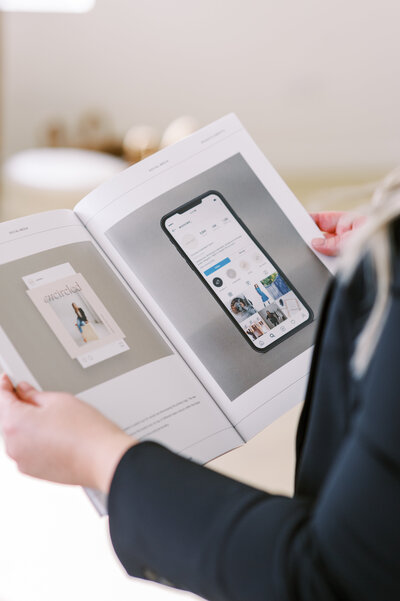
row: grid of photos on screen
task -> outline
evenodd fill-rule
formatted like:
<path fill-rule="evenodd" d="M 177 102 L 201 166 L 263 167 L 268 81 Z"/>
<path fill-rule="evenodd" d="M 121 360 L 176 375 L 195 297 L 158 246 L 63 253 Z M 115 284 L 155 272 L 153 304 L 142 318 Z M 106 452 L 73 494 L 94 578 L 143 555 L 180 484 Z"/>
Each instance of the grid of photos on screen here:
<path fill-rule="evenodd" d="M 240 325 L 251 341 L 259 341 L 263 337 L 275 338 L 283 335 L 299 323 L 305 315 L 305 308 L 282 276 L 276 272 L 257 281 L 248 281 L 239 294 L 232 294 L 228 304 L 229 311 Z"/>

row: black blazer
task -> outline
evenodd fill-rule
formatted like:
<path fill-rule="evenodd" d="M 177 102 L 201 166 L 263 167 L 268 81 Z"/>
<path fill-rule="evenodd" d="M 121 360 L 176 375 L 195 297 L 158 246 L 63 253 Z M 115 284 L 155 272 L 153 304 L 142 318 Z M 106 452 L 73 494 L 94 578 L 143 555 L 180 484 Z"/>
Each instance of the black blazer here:
<path fill-rule="evenodd" d="M 88 321 L 86 316 L 85 313 L 82 308 L 78 308 L 78 311 L 76 313 L 77 317 L 81 319 L 82 321 L 86 322 Z"/>
<path fill-rule="evenodd" d="M 298 428 L 296 486 L 293 498 L 268 494 L 223 476 L 180 457 L 153 442 L 144 442 L 127 451 L 117 467 L 109 495 L 110 532 L 115 551 L 128 573 L 135 576 L 159 581 L 189 590 L 208 599 L 230 601 L 394 601 L 400 599 L 400 263 L 398 258 L 392 288 L 393 298 L 381 338 L 366 376 L 360 381 L 353 380 L 349 367 L 355 339 L 366 319 L 373 299 L 373 282 L 366 267 L 360 268 L 353 283 L 347 288 L 335 282 L 330 287 L 322 314 L 305 404 Z"/>

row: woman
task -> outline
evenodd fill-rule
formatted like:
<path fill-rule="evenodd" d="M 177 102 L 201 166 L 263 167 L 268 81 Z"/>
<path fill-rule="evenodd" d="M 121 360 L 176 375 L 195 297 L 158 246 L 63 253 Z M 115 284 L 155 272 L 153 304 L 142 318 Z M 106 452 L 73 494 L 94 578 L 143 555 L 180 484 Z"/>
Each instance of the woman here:
<path fill-rule="evenodd" d="M 257 293 L 261 296 L 261 301 L 263 302 L 264 306 L 265 307 L 269 305 L 269 297 L 262 291 L 258 285 L 259 284 L 254 284 L 255 289 Z"/>
<path fill-rule="evenodd" d="M 26 384 L 20 384 L 15 392 L 6 377 L 1 383 L 0 417 L 9 454 L 16 459 L 20 470 L 38 477 L 97 488 L 109 494 L 110 531 L 116 553 L 130 575 L 156 580 L 192 591 L 208 599 L 244 601 L 391 601 L 400 599 L 400 404 L 398 358 L 400 354 L 400 178 L 398 173 L 383 184 L 374 198 L 380 205 L 356 237 L 341 278 L 330 285 L 321 317 L 306 399 L 297 434 L 297 462 L 295 495 L 291 498 L 261 492 L 181 458 L 154 442 L 136 443 L 96 411 L 68 394 L 38 392 Z M 313 246 L 333 255 L 340 241 L 357 223 L 346 216 L 323 214 L 314 216 L 327 238 L 315 241 Z"/>
<path fill-rule="evenodd" d="M 256 311 L 253 306 L 251 302 L 245 297 L 236 297 L 231 302 L 231 309 L 235 315 L 240 315 L 241 319 L 242 320 L 246 319 L 250 317 L 256 313 Z"/>
<path fill-rule="evenodd" d="M 279 326 L 279 321 L 277 315 L 268 311 L 267 312 L 267 316 L 268 320 L 272 322 L 273 327 L 276 327 L 278 324 Z"/>
<path fill-rule="evenodd" d="M 76 303 L 73 302 L 72 305 L 73 308 L 77 318 L 76 326 L 78 327 L 79 331 L 81 334 L 85 343 L 87 342 L 87 341 L 83 333 L 83 325 L 86 325 L 88 322 L 86 315 L 82 308 L 78 307 Z"/>

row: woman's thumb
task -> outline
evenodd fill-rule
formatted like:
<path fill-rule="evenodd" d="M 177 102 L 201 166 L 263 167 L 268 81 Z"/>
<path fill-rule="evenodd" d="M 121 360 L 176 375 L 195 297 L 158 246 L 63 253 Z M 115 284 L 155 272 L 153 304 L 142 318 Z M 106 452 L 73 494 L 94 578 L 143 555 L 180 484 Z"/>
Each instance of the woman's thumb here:
<path fill-rule="evenodd" d="M 22 380 L 17 386 L 16 391 L 18 396 L 22 401 L 30 403 L 37 405 L 39 404 L 37 397 L 39 393 L 35 388 L 28 383 Z"/>

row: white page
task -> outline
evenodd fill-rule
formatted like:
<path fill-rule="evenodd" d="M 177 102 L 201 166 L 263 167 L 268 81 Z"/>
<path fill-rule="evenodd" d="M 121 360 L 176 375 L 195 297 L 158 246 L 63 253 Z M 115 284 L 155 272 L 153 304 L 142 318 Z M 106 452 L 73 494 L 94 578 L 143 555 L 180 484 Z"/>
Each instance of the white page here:
<path fill-rule="evenodd" d="M 310 247 L 310 240 L 320 232 L 309 216 L 255 144 L 234 115 L 228 115 L 173 146 L 165 149 L 121 173 L 90 194 L 76 206 L 76 213 L 106 253 L 244 438 L 248 439 L 298 402 L 302 401 L 310 363 L 316 320 L 261 354 L 255 351 L 171 244 L 161 227 L 160 220 L 168 213 L 210 190 L 221 193 L 258 242 L 269 254 L 317 317 L 325 286 L 333 269 L 333 260 L 317 257 Z M 287 303 L 283 308 L 285 323 L 290 323 Z M 253 291 L 251 302 L 255 308 L 259 299 Z M 225 261 L 217 262 L 218 268 L 230 260 L 227 255 Z"/>
<path fill-rule="evenodd" d="M 140 440 L 151 438 L 203 463 L 241 444 L 241 439 L 202 385 L 134 297 L 123 280 L 104 256 L 74 213 L 70 211 L 52 211 L 0 224 L 0 282 L 1 288 L 0 365 L 16 383 L 22 379 L 41 389 L 64 390 L 71 392 L 100 410 L 129 434 Z M 81 333 L 73 303 L 85 318 Z"/>

